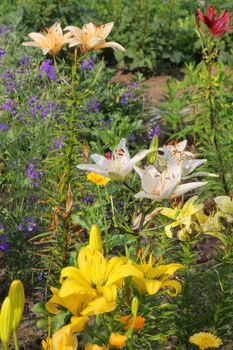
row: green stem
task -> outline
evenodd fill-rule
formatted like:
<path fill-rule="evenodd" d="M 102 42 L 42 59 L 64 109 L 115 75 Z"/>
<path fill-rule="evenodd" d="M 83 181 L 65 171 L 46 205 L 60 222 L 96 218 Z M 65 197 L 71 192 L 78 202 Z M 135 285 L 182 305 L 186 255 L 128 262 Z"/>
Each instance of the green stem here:
<path fill-rule="evenodd" d="M 14 342 L 15 350 L 19 350 L 18 343 L 17 335 L 16 330 L 13 330 L 13 336 Z"/>
<path fill-rule="evenodd" d="M 122 183 L 126 186 L 127 190 L 128 189 L 135 194 L 136 193 L 137 193 L 132 187 L 125 182 Z"/>

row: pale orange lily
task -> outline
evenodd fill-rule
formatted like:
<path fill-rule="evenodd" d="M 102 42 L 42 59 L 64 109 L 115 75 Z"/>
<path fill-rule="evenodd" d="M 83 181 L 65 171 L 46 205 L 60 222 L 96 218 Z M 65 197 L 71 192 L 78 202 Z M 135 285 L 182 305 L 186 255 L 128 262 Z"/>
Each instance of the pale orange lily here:
<path fill-rule="evenodd" d="M 40 48 L 45 56 L 49 52 L 52 56 L 56 56 L 61 49 L 66 43 L 70 43 L 72 35 L 71 33 L 67 33 L 63 35 L 63 32 L 60 24 L 59 23 L 55 23 L 54 25 L 47 30 L 45 30 L 41 33 L 39 33 L 33 32 L 28 35 L 33 41 L 27 42 L 22 43 L 23 46 L 30 46 L 38 48 Z"/>
<path fill-rule="evenodd" d="M 124 52 L 125 50 L 121 45 L 115 42 L 107 42 L 105 40 L 110 33 L 114 25 L 114 21 L 100 26 L 99 27 L 92 23 L 85 24 L 81 29 L 77 27 L 73 26 L 69 26 L 64 29 L 67 30 L 74 36 L 68 47 L 80 46 L 81 52 L 84 53 L 91 50 L 96 50 L 109 47 L 115 49 L 117 49 Z"/>
<path fill-rule="evenodd" d="M 107 303 L 111 303 L 115 301 L 117 296 L 117 288 L 122 286 L 124 278 L 129 276 L 142 277 L 142 272 L 130 263 L 127 258 L 115 257 L 112 258 L 107 261 L 104 257 L 103 254 L 89 246 L 88 246 L 81 249 L 78 256 L 78 268 L 72 267 L 67 267 L 62 270 L 61 275 L 60 282 L 62 285 L 60 291 L 59 296 L 63 298 L 69 295 L 77 293 L 95 293 L 96 297 L 104 297 Z"/>
<path fill-rule="evenodd" d="M 149 261 L 141 264 L 136 265 L 139 270 L 143 273 L 143 278 L 134 277 L 132 278 L 135 285 L 138 290 L 143 294 L 147 294 L 152 295 L 157 293 L 160 289 L 165 287 L 169 287 L 174 288 L 175 292 L 168 290 L 166 291 L 169 295 L 174 296 L 181 292 L 181 286 L 179 282 L 175 280 L 169 280 L 169 276 L 170 277 L 179 269 L 184 268 L 184 266 L 180 264 L 173 263 L 165 265 L 160 265 L 153 267 L 152 262 L 153 258 L 151 254 Z"/>

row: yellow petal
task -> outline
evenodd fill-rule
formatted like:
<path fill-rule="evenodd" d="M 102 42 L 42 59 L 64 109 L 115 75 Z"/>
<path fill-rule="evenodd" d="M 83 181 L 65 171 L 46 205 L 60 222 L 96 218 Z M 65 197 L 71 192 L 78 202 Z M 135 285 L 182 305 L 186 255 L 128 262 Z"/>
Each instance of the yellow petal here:
<path fill-rule="evenodd" d="M 173 292 L 169 290 L 166 291 L 166 293 L 167 293 L 171 296 L 175 296 L 180 293 L 182 289 L 181 285 L 178 281 L 174 280 L 168 280 L 164 282 L 162 282 L 162 286 L 160 287 L 171 287 L 175 289 L 175 292 Z"/>

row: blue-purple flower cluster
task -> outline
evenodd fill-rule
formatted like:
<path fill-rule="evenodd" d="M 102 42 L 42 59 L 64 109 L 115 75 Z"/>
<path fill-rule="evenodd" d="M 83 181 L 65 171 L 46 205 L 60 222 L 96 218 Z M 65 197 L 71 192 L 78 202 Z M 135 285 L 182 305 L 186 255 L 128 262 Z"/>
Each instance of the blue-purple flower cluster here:
<path fill-rule="evenodd" d="M 152 129 L 149 133 L 149 139 L 151 142 L 154 136 L 159 136 L 160 134 L 160 126 L 158 125 Z"/>
<path fill-rule="evenodd" d="M 136 82 L 134 82 L 127 86 L 127 89 L 122 96 L 120 100 L 120 104 L 122 105 L 126 105 L 130 102 L 131 102 L 135 101 L 139 99 L 139 97 L 136 92 L 137 86 L 138 88 L 138 83 Z"/>
<path fill-rule="evenodd" d="M 94 60 L 92 59 L 84 59 L 83 61 L 82 59 L 81 65 L 81 69 L 88 72 L 93 70 L 94 66 Z"/>
<path fill-rule="evenodd" d="M 48 59 L 44 61 L 39 68 L 39 77 L 42 79 L 46 78 L 45 77 L 51 80 L 58 82 L 58 78 L 56 74 L 55 68 L 52 64 L 52 60 L 50 59 Z"/>
<path fill-rule="evenodd" d="M 34 163 L 30 162 L 27 169 L 27 175 L 31 183 L 33 183 L 34 187 L 37 188 L 39 187 L 39 181 L 44 174 L 43 172 L 39 171 L 38 172 Z"/>

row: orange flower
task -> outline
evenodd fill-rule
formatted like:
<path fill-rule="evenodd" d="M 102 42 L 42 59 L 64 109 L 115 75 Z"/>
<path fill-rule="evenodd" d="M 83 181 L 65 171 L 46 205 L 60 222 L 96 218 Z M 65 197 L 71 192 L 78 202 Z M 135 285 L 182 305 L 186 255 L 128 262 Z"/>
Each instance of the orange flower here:
<path fill-rule="evenodd" d="M 137 332 L 143 328 L 145 323 L 145 319 L 140 315 L 136 317 L 135 325 L 134 326 L 134 330 Z M 133 321 L 133 317 L 129 315 L 130 316 L 124 316 L 120 318 L 120 323 L 126 324 L 125 325 L 124 329 L 127 330 L 130 328 Z"/>
<path fill-rule="evenodd" d="M 119 348 L 125 347 L 126 345 L 127 336 L 126 335 L 118 334 L 120 333 L 116 333 L 112 332 L 109 341 L 110 346 L 114 347 Z"/>

